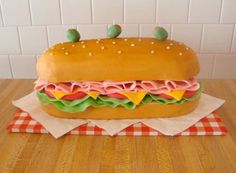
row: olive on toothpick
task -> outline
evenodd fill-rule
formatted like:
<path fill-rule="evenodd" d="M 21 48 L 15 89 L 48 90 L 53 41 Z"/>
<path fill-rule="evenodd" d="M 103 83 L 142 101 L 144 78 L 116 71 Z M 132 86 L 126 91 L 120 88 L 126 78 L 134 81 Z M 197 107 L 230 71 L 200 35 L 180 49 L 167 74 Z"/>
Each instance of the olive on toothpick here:
<path fill-rule="evenodd" d="M 80 39 L 80 33 L 75 29 L 69 29 L 67 32 L 67 37 L 69 41 L 74 42 L 78 42 Z"/>
<path fill-rule="evenodd" d="M 156 27 L 153 32 L 153 34 L 157 40 L 164 41 L 166 40 L 168 36 L 168 32 L 162 27 Z"/>
<path fill-rule="evenodd" d="M 115 38 L 119 36 L 122 30 L 120 25 L 116 24 L 112 25 L 108 28 L 107 36 L 110 38 Z"/>

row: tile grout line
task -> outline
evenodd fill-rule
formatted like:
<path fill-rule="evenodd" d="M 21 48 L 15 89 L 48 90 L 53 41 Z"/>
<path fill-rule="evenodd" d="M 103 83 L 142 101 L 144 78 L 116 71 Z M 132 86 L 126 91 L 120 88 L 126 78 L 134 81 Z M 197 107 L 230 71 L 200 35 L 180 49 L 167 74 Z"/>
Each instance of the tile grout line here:
<path fill-rule="evenodd" d="M 187 17 L 187 24 L 191 23 L 190 22 L 190 12 L 191 2 L 193 1 L 189 0 L 188 6 L 188 10 L 187 14 L 188 12 Z"/>
<path fill-rule="evenodd" d="M 224 0 L 221 0 L 220 14 L 219 16 L 218 23 L 221 24 L 222 24 L 222 17 L 223 11 L 222 13 L 223 10 Z"/>
<path fill-rule="evenodd" d="M 18 40 L 20 51 L 21 56 L 23 53 L 23 51 L 21 39 L 19 28 L 19 26 L 17 26 L 16 28 L 17 30 Z"/>
<path fill-rule="evenodd" d="M 205 53 L 203 52 L 202 52 L 203 46 L 203 41 L 205 33 L 205 24 L 202 24 L 201 37 L 200 43 L 199 52 L 199 53 Z"/>
<path fill-rule="evenodd" d="M 126 24 L 127 24 L 126 19 L 126 14 L 127 16 L 126 11 L 126 0 L 123 0 L 123 23 Z"/>
<path fill-rule="evenodd" d="M 47 28 L 45 28 L 46 32 L 46 34 L 47 43 L 48 49 L 50 45 L 51 47 L 49 37 L 49 31 L 48 26 L 44 26 Z"/>
<path fill-rule="evenodd" d="M 12 66 L 11 61 L 10 55 L 6 56 L 8 57 L 8 62 L 10 67 L 11 77 L 12 78 L 14 79 Z"/>
<path fill-rule="evenodd" d="M 141 35 L 141 26 L 142 25 L 138 24 L 138 37 L 142 36 Z"/>
<path fill-rule="evenodd" d="M 173 39 L 172 36 L 173 28 L 173 24 L 170 24 L 170 39 L 172 40 Z"/>
<path fill-rule="evenodd" d="M 157 14 L 158 4 L 158 0 L 155 0 L 155 19 L 154 23 L 157 24 Z"/>
<path fill-rule="evenodd" d="M 122 0 L 122 23 L 124 24 L 125 23 L 124 20 L 125 20 L 124 13 L 124 0 Z"/>
<path fill-rule="evenodd" d="M 1 18 L 3 26 L 6 26 L 4 17 L 3 16 L 3 12 L 2 1 L 0 1 L 0 5 L 1 13 Z"/>
<path fill-rule="evenodd" d="M 235 27 L 236 23 L 234 26 L 233 24 L 233 32 L 231 42 L 230 53 L 233 53 L 233 43 L 235 37 L 236 39 L 236 33 L 235 35 L 236 31 L 236 25 Z"/>
<path fill-rule="evenodd" d="M 30 24 L 32 27 L 32 18 L 31 9 L 30 0 L 28 0 L 28 4 L 29 12 Z"/>
<path fill-rule="evenodd" d="M 62 18 L 62 11 L 61 4 L 61 0 L 58 0 L 59 14 L 60 20 L 60 24 L 64 24 L 64 22 Z"/>
<path fill-rule="evenodd" d="M 31 26 L 32 26 L 34 22 L 33 23 L 33 19 L 32 15 L 33 17 L 32 7 L 31 0 L 27 1 L 29 2 L 29 10 L 30 14 Z"/>
<path fill-rule="evenodd" d="M 90 20 L 91 24 L 94 24 L 94 10 L 93 12 L 94 8 L 93 0 L 90 0 L 90 13 L 91 15 Z"/>

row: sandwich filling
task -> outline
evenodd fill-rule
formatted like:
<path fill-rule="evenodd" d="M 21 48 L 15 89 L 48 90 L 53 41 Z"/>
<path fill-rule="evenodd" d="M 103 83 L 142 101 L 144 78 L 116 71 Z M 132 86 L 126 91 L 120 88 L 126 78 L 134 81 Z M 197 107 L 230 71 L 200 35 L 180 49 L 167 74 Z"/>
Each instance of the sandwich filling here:
<path fill-rule="evenodd" d="M 40 79 L 35 82 L 34 90 L 37 91 L 37 95 L 40 101 L 44 104 L 52 104 L 62 111 L 72 113 L 84 111 L 91 106 L 96 108 L 108 106 L 113 107 L 121 106 L 127 109 L 134 109 L 141 104 L 147 104 L 151 103 L 164 104 L 166 105 L 171 104 L 181 104 L 187 101 L 193 101 L 199 98 L 201 93 L 201 88 L 200 84 L 195 79 L 172 81 L 174 80 L 167 80 L 163 81 L 159 80 L 153 81 L 126 81 L 122 82 L 102 81 L 86 81 L 76 82 L 76 81 L 56 83 L 51 83 Z"/>

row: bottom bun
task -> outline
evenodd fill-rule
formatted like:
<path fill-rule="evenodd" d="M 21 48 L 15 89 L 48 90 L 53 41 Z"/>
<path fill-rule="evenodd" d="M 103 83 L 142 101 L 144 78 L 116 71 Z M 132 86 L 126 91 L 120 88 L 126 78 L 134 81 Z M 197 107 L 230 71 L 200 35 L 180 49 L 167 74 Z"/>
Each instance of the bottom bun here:
<path fill-rule="evenodd" d="M 154 103 L 141 105 L 136 108 L 137 109 L 130 110 L 120 107 L 113 108 L 109 107 L 97 108 L 89 107 L 86 111 L 75 113 L 70 113 L 61 111 L 57 108 L 54 105 L 50 104 L 45 105 L 41 104 L 44 111 L 53 116 L 61 118 L 85 119 L 136 119 L 149 118 L 170 117 L 174 117 L 181 116 L 188 113 L 192 112 L 197 106 L 199 101 L 199 99 L 194 100 L 196 101 L 188 101 L 182 104 L 174 104 L 168 105 L 156 104 Z"/>

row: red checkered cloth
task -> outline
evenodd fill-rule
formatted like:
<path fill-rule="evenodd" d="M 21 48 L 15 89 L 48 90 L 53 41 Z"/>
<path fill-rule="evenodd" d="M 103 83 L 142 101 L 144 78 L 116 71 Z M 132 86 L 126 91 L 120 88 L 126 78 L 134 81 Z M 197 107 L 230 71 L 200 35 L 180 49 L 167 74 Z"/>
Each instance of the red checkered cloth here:
<path fill-rule="evenodd" d="M 212 113 L 202 119 L 194 125 L 182 132 L 176 135 L 224 135 L 227 133 L 227 129 L 225 127 L 221 119 L 216 113 Z M 13 120 L 10 123 L 7 128 L 9 132 L 32 133 L 49 133 L 42 125 L 35 120 L 31 118 L 31 116 L 26 112 L 19 110 L 14 116 Z M 142 123 L 137 123 L 128 127 L 116 134 L 116 135 L 121 136 L 156 136 L 163 135 L 163 134 L 156 130 Z M 68 134 L 85 135 L 109 135 L 106 131 L 99 127 L 91 123 L 86 123 L 88 124 L 83 124 L 69 132 Z"/>

